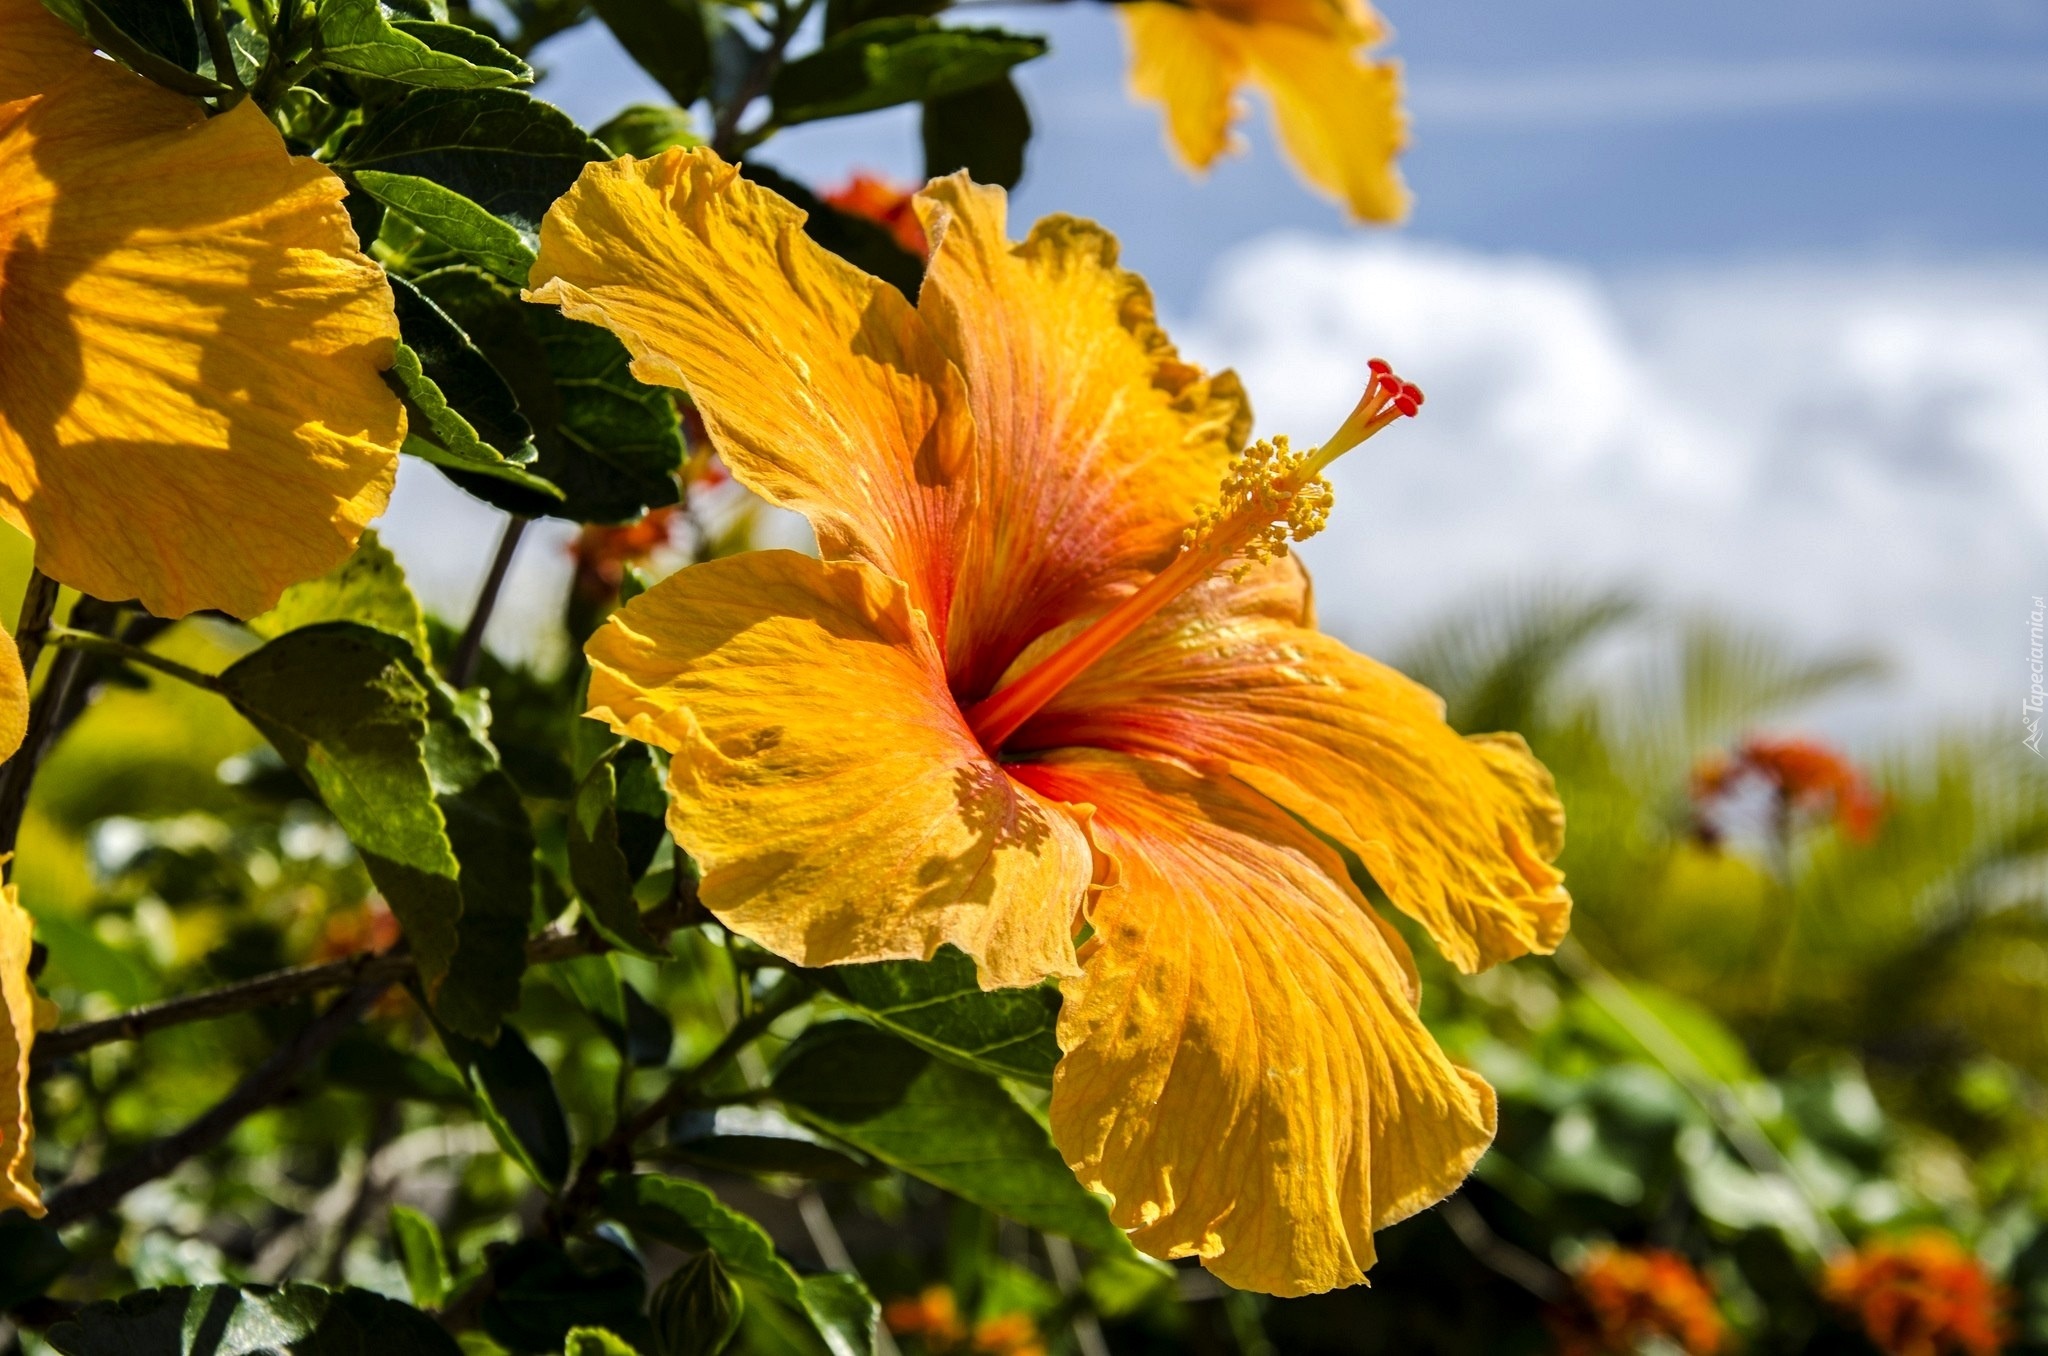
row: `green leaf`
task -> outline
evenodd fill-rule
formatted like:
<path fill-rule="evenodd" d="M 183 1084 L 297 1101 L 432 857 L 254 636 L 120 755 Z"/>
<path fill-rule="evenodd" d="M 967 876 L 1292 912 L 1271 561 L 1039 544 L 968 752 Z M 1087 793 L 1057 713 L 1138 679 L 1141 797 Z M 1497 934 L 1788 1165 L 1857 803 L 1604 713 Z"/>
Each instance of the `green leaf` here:
<path fill-rule="evenodd" d="M 403 639 L 424 662 L 431 657 L 424 616 L 396 559 L 381 542 L 374 528 L 366 530 L 355 552 L 340 566 L 319 578 L 290 586 L 273 609 L 245 623 L 258 635 L 271 640 L 290 631 L 325 622 L 340 621 L 357 622 Z"/>
<path fill-rule="evenodd" d="M 641 104 L 630 106 L 598 128 L 593 134 L 616 154 L 647 158 L 674 147 L 692 147 L 702 145 L 702 139 L 696 134 L 690 114 L 683 108 Z"/>
<path fill-rule="evenodd" d="M 972 959 L 948 945 L 927 962 L 886 962 L 836 967 L 815 972 L 816 979 L 837 996 L 858 1008 L 877 1024 L 947 1061 L 990 1074 L 1048 1087 L 1060 1054 L 1055 1035 L 1060 1001 L 1056 986 L 982 991 Z"/>
<path fill-rule="evenodd" d="M 573 1151 L 567 1121 L 550 1073 L 515 1027 L 503 1023 L 493 1044 L 484 1044 L 442 1027 L 438 1033 L 475 1097 L 478 1111 L 502 1149 L 538 1182 L 557 1189 L 567 1180 Z"/>
<path fill-rule="evenodd" d="M 410 419 L 405 451 L 431 463 L 519 486 L 522 492 L 561 501 L 564 492 L 527 468 L 536 456 L 531 430 L 505 380 L 451 320 L 402 277 L 389 277 L 404 339 L 384 379 L 404 400 Z"/>
<path fill-rule="evenodd" d="M 628 53 L 680 106 L 687 107 L 705 95 L 711 72 L 711 48 L 704 15 L 698 0 L 594 0 L 595 11 Z"/>
<path fill-rule="evenodd" d="M 411 1206 L 393 1205 L 390 1214 L 390 1225 L 412 1299 L 416 1306 L 426 1309 L 440 1309 L 453 1287 L 453 1280 L 441 1231 L 429 1217 Z"/>
<path fill-rule="evenodd" d="M 471 200 L 427 178 L 373 170 L 359 170 L 353 177 L 362 190 L 391 210 L 399 212 L 422 231 L 466 260 L 517 286 L 525 285 L 536 253 L 516 228 L 486 211 Z"/>
<path fill-rule="evenodd" d="M 607 1329 L 590 1327 L 578 1327 L 568 1332 L 563 1345 L 564 1356 L 642 1356 L 638 1350 Z"/>
<path fill-rule="evenodd" d="M 430 179 L 517 227 L 531 245 L 547 209 L 572 185 L 586 163 L 610 158 L 605 147 L 585 134 L 565 113 L 524 93 L 507 89 L 420 89 L 371 115 L 336 157 L 337 168 L 351 172 L 370 170 Z"/>
<path fill-rule="evenodd" d="M 605 1241 L 577 1245 L 572 1252 L 553 1242 L 527 1238 L 510 1246 L 494 1258 L 491 1269 L 492 1290 L 481 1311 L 483 1326 L 492 1337 L 518 1352 L 561 1352 L 570 1332 L 578 1328 L 601 1328 L 626 1339 L 632 1346 L 652 1351 L 652 1329 L 641 1313 L 646 1291 L 644 1271 L 637 1260 L 618 1247 Z"/>
<path fill-rule="evenodd" d="M 366 1034 L 354 1033 L 340 1041 L 326 1059 L 325 1078 L 334 1085 L 382 1097 L 416 1101 L 439 1106 L 470 1107 L 473 1100 L 463 1083 L 427 1059 L 395 1048 Z"/>
<path fill-rule="evenodd" d="M 628 851 L 639 846 L 635 839 L 648 817 L 620 793 L 636 791 L 639 777 L 651 777 L 651 760 L 644 745 L 624 741 L 594 762 L 579 785 L 569 818 L 567 852 L 571 880 L 594 926 L 611 943 L 634 953 L 658 960 L 668 958 L 667 946 L 646 932 L 633 891 L 653 852 Z M 652 820 L 660 832 L 659 813 Z"/>
<path fill-rule="evenodd" d="M 377 0 L 321 0 L 316 13 L 317 55 L 322 66 L 410 85 L 452 90 L 469 90 L 528 83 L 534 73 L 523 61 L 480 33 L 455 24 L 389 18 Z"/>
<path fill-rule="evenodd" d="M 363 1356 L 461 1356 L 456 1342 L 436 1322 L 414 1309 L 366 1290 L 330 1290 L 303 1283 L 278 1287 L 217 1285 L 141 1291 L 116 1302 L 89 1305 L 47 1332 L 47 1343 L 63 1356 Z"/>
<path fill-rule="evenodd" d="M 492 480 L 460 475 L 452 477 L 468 491 L 508 512 L 592 522 L 633 521 L 649 508 L 677 502 L 680 493 L 674 476 L 685 452 L 680 423 L 671 394 L 633 379 L 630 355 L 609 331 L 563 318 L 555 308 L 528 304 L 488 276 L 474 269 L 450 268 L 417 279 L 420 289 L 447 313 L 520 395 L 522 409 L 534 427 L 538 454 L 529 469 L 563 490 L 567 498 L 556 501 Z"/>
<path fill-rule="evenodd" d="M 779 194 L 806 213 L 804 231 L 814 242 L 865 271 L 897 287 L 906 297 L 915 298 L 920 288 L 925 268 L 924 261 L 904 250 L 887 229 L 878 224 L 832 207 L 799 183 L 758 162 L 748 161 L 739 166 L 743 176 Z"/>
<path fill-rule="evenodd" d="M 926 100 L 921 115 L 926 178 L 936 178 L 965 168 L 976 182 L 1014 188 L 1024 173 L 1025 150 L 1033 129 L 1028 110 L 1013 81 L 1007 75 L 981 86 Z"/>
<path fill-rule="evenodd" d="M 421 374 L 433 383 L 441 408 L 430 412 L 428 430 L 438 440 L 449 444 L 485 442 L 503 459 L 523 464 L 533 458 L 531 426 L 520 413 L 515 395 L 498 373 L 455 324 L 413 286 L 401 278 L 390 279 L 402 334 L 419 363 Z"/>
<path fill-rule="evenodd" d="M 365 865 L 404 926 L 436 1013 L 457 1031 L 488 1040 L 502 1014 L 516 1006 L 533 894 L 533 840 L 522 802 L 479 730 L 484 720 L 475 698 L 458 699 L 426 668 L 407 640 L 355 623 L 327 622 L 286 632 L 228 668 L 218 678 L 222 691 L 316 791 L 363 855 Z"/>
<path fill-rule="evenodd" d="M 825 18 L 824 37 L 831 39 L 860 23 L 876 19 L 911 16 L 931 18 L 949 7 L 951 0 L 827 0 Z"/>
<path fill-rule="evenodd" d="M 770 86 L 775 122 L 785 126 L 818 119 L 845 116 L 909 102 L 929 101 L 984 85 L 1000 77 L 1016 65 L 1045 54 L 1045 39 L 992 29 L 945 28 L 925 17 L 874 18 L 850 27 L 807 56 L 779 68 Z"/>
<path fill-rule="evenodd" d="M 809 1284 L 776 1254 L 772 1240 L 754 1220 L 722 1203 L 709 1189 L 691 1181 L 653 1174 L 615 1175 L 605 1181 L 603 1202 L 607 1214 L 636 1231 L 686 1251 L 711 1250 L 717 1254 L 726 1271 L 807 1318 L 835 1356 L 869 1356 L 878 1308 L 856 1277 L 846 1276 L 820 1287 Z"/>
<path fill-rule="evenodd" d="M 926 1051 L 864 1023 L 846 1021 L 813 1027 L 790 1049 L 774 1079 L 774 1091 L 799 1118 L 889 1164 L 992 1211 L 1102 1251 L 1124 1251 L 1130 1246 L 1097 1198 L 1082 1188 L 1053 1146 L 1046 1129 L 993 1078 L 936 1058 Z"/>
<path fill-rule="evenodd" d="M 603 954 L 572 958 L 550 967 L 550 972 L 597 1023 L 605 1035 L 635 1067 L 656 1068 L 665 1065 L 673 1046 L 673 1027 L 668 1015 L 648 1002 L 633 985 L 621 978 L 616 955 Z"/>
<path fill-rule="evenodd" d="M 285 762 L 305 778 L 351 838 L 404 927 L 430 988 L 444 978 L 456 947 L 461 901 L 456 860 L 426 761 L 428 694 L 395 650 L 406 643 L 354 624 L 325 624 L 287 632 L 230 666 L 218 678 L 225 696 L 268 738 Z"/>
<path fill-rule="evenodd" d="M 72 1256 L 56 1229 L 17 1210 L 0 1213 L 0 1309 L 8 1309 L 39 1296 L 71 1266 Z"/>
<path fill-rule="evenodd" d="M 817 1180 L 863 1180 L 882 1175 L 885 1170 L 848 1150 L 826 1143 L 822 1137 L 772 1108 L 739 1106 L 684 1112 L 672 1124 L 668 1155 L 695 1166 L 749 1175 L 785 1175 Z"/>

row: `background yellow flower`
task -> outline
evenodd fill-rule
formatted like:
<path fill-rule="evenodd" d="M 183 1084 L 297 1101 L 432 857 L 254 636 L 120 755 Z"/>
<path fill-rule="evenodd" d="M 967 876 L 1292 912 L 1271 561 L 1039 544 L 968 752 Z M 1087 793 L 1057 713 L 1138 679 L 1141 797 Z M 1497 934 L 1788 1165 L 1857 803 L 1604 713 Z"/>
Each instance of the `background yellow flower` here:
<path fill-rule="evenodd" d="M 1130 78 L 1133 92 L 1164 107 L 1170 145 L 1190 168 L 1205 169 L 1232 146 L 1232 127 L 1241 112 L 1236 92 L 1249 81 L 1270 99 L 1279 139 L 1305 179 L 1338 200 L 1359 221 L 1392 222 L 1406 216 L 1409 199 L 1394 162 L 1408 141 L 1397 63 L 1367 59 L 1360 50 L 1385 40 L 1386 26 L 1362 0 L 1192 0 L 1189 4 L 1144 0 L 1119 6 L 1132 54 Z"/>

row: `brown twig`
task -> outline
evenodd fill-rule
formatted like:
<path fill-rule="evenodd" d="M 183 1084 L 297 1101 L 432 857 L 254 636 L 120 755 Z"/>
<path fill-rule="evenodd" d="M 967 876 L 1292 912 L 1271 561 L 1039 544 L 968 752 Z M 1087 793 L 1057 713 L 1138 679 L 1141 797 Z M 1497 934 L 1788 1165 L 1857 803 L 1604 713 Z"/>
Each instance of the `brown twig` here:
<path fill-rule="evenodd" d="M 38 569 L 32 569 L 25 591 L 16 625 L 14 638 L 25 674 L 33 681 L 35 667 L 59 597 L 60 587 L 56 581 Z"/>
<path fill-rule="evenodd" d="M 1546 1304 L 1562 1303 L 1570 1293 L 1570 1283 L 1563 1273 L 1534 1255 L 1499 1237 L 1475 1207 L 1461 1195 L 1455 1195 L 1442 1202 L 1437 1211 L 1464 1247 L 1479 1263 L 1522 1288 Z"/>
<path fill-rule="evenodd" d="M 287 1096 L 303 1073 L 350 1029 L 389 986 L 389 979 L 356 985 L 250 1074 L 226 1097 L 178 1131 L 158 1139 L 115 1166 L 78 1185 L 61 1190 L 48 1200 L 47 1223 L 60 1228 L 113 1209 L 129 1192 L 172 1171 L 186 1161 L 218 1146 L 247 1118 Z"/>
<path fill-rule="evenodd" d="M 28 726 L 22 745 L 0 772 L 0 861 L 12 856 L 39 764 L 67 723 L 66 712 L 80 709 L 73 701 L 73 692 L 83 660 L 78 651 L 68 649 L 57 656 L 31 706 Z M 52 632 L 51 615 L 57 598 L 57 583 L 36 570 L 26 590 L 16 642 L 25 673 L 32 679 L 37 661 Z M 73 610 L 73 619 L 85 625 L 111 626 L 113 612 L 94 600 L 81 598 Z M 11 877 L 11 860 L 0 871 Z"/>
<path fill-rule="evenodd" d="M 36 1038 L 30 1063 L 34 1069 L 112 1041 L 135 1040 L 165 1028 L 288 1003 L 322 992 L 359 985 L 399 983 L 417 971 L 417 960 L 412 954 L 363 952 L 337 961 L 282 970 L 243 981 L 141 1007 L 108 1018 L 65 1026 Z M 530 940 L 526 948 L 529 966 L 608 951 L 611 944 L 587 929 L 556 928 Z M 694 890 L 683 898 L 666 902 L 642 916 L 647 929 L 655 936 L 666 936 L 694 915 L 698 904 Z"/>
<path fill-rule="evenodd" d="M 482 652 L 484 635 L 529 519 L 515 515 L 509 518 L 501 535 L 480 593 L 450 661 L 448 678 L 456 688 L 467 688 L 473 682 Z"/>

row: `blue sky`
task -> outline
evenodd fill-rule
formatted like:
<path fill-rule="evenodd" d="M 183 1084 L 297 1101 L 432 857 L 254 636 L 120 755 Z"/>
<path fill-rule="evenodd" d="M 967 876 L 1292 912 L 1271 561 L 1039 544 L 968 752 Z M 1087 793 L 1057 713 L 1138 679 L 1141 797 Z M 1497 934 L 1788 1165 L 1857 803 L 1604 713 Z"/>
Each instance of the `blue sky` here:
<path fill-rule="evenodd" d="M 2048 250 L 2048 5 L 2038 0 L 1731 0 L 1711 5 L 1646 4 L 1630 0 L 1387 0 L 1415 111 L 1415 145 L 1405 164 L 1419 201 L 1409 234 L 1493 250 L 1524 250 L 1606 266 L 1811 254 L 1943 258 Z M 1123 91 L 1124 44 L 1109 6 L 1077 4 L 979 9 L 973 19 L 1049 34 L 1054 51 L 1020 74 L 1040 133 L 1019 196 L 1020 212 L 1070 211 L 1102 220 L 1123 235 L 1130 261 L 1151 277 L 1171 309 L 1192 302 L 1222 250 L 1279 227 L 1343 234 L 1340 214 L 1294 181 L 1271 145 L 1260 109 L 1248 123 L 1250 150 L 1196 184 L 1167 161 L 1154 111 L 1132 105 Z M 860 164 L 912 178 L 918 170 L 914 113 L 902 109 L 783 135 L 758 154 L 804 176 L 827 181 Z M 554 76 L 542 89 L 578 115 L 597 120 L 635 97 L 656 98 L 594 25 L 541 51 Z"/>

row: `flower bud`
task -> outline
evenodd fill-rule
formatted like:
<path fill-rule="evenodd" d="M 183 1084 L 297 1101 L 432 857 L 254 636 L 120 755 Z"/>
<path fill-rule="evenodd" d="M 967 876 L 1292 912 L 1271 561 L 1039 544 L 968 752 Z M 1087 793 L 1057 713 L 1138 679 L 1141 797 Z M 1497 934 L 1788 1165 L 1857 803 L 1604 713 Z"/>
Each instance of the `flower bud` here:
<path fill-rule="evenodd" d="M 654 1293 L 649 1308 L 660 1356 L 717 1356 L 730 1345 L 738 1330 L 743 1313 L 743 1295 L 713 1252 L 706 1251 L 697 1255 L 668 1278 Z"/>

